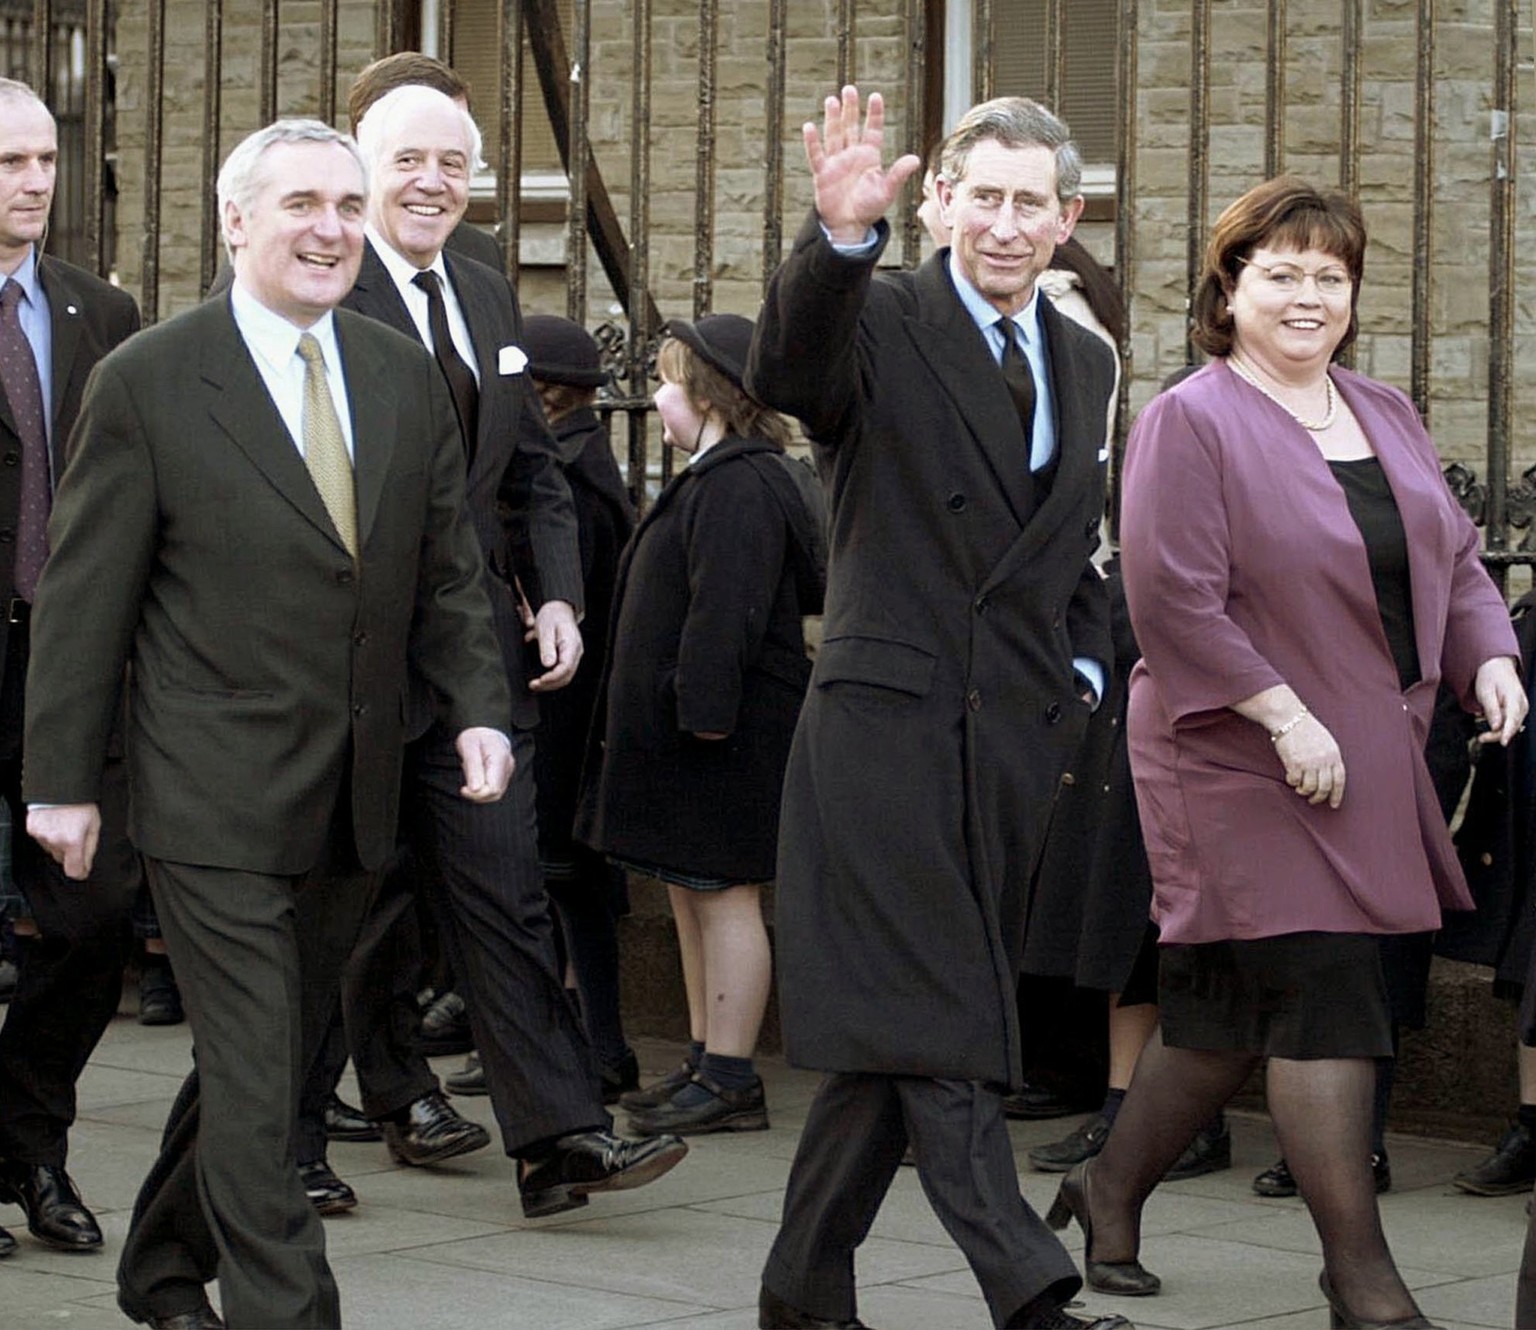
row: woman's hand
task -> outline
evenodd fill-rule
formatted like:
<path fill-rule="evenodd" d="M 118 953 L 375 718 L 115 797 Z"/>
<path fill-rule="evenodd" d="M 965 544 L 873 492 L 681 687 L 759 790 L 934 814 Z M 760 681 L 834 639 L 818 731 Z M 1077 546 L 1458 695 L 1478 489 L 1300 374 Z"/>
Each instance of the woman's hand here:
<path fill-rule="evenodd" d="M 1489 730 L 1477 737 L 1480 743 L 1498 743 L 1507 746 L 1524 725 L 1528 709 L 1528 701 L 1512 658 L 1501 656 L 1486 660 L 1478 669 L 1474 683 L 1474 693 Z"/>
<path fill-rule="evenodd" d="M 1284 766 L 1287 784 L 1314 806 L 1326 802 L 1333 809 L 1340 807 L 1345 792 L 1346 774 L 1341 752 L 1331 732 L 1309 712 L 1292 728 L 1275 740 L 1275 749 Z"/>

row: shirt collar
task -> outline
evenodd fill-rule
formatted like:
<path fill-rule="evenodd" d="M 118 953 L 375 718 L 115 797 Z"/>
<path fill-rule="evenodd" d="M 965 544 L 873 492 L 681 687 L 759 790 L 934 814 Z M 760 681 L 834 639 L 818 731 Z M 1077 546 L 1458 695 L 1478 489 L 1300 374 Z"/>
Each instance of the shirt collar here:
<path fill-rule="evenodd" d="M 414 278 L 423 270 L 391 247 L 371 222 L 365 225 L 365 233 L 392 279 L 402 291 L 413 286 Z M 426 270 L 436 273 L 442 283 L 448 286 L 448 278 L 442 252 L 440 249 Z"/>
<path fill-rule="evenodd" d="M 230 289 L 231 308 L 237 325 L 250 350 L 279 372 L 287 372 L 297 351 L 300 338 L 305 332 L 312 334 L 320 344 L 328 368 L 340 367 L 339 348 L 336 336 L 334 311 L 328 310 L 310 328 L 302 329 L 264 305 L 242 285 L 237 275 Z"/>
<path fill-rule="evenodd" d="M 27 302 L 35 308 L 39 305 L 40 298 L 37 247 L 32 246 L 19 267 L 5 281 L 15 281 L 21 288 Z M 0 282 L 1 287 L 6 282 Z"/>
<path fill-rule="evenodd" d="M 995 307 L 973 286 L 960 269 L 953 248 L 948 254 L 948 270 L 955 289 L 962 303 L 979 328 L 985 331 L 991 329 L 1001 317 Z M 1036 282 L 1026 305 L 1013 316 L 1013 322 L 1021 330 L 1028 345 L 1034 344 L 1038 324 L 1037 313 L 1040 285 Z"/>

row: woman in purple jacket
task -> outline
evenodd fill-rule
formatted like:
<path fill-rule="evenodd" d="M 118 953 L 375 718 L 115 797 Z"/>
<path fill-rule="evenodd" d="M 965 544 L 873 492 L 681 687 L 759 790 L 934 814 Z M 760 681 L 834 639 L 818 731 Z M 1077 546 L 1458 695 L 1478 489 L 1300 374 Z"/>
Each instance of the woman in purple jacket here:
<path fill-rule="evenodd" d="M 1284 177 L 1256 187 L 1226 210 L 1215 226 L 1194 305 L 1197 343 L 1215 360 L 1146 407 L 1131 436 L 1126 463 L 1122 533 L 1126 592 L 1144 659 L 1132 675 L 1128 736 L 1160 927 L 1162 1031 L 1144 1051 L 1114 1131 L 1099 1158 L 1067 1175 L 1052 1219 L 1075 1215 L 1085 1230 L 1087 1282 L 1105 1293 L 1152 1294 L 1160 1282 L 1137 1261 L 1141 1205 L 1191 1139 L 1267 1056 L 1267 1098 L 1281 1145 L 1319 1232 L 1325 1263 L 1321 1282 L 1337 1326 L 1425 1326 L 1384 1242 L 1368 1156 L 1375 1059 L 1392 1053 L 1378 938 L 1438 928 L 1441 910 L 1472 907 L 1422 755 L 1436 689 L 1442 679 L 1487 722 L 1486 740 L 1509 743 L 1527 712 L 1507 610 L 1478 559 L 1478 534 L 1445 487 L 1434 447 L 1405 395 L 1332 363 L 1354 337 L 1366 233 L 1355 203 Z"/>

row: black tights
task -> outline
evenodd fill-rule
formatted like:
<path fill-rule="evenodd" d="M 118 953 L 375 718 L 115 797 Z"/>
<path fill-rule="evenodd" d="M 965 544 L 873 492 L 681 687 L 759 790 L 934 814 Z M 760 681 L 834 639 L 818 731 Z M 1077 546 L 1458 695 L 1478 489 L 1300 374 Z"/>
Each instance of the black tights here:
<path fill-rule="evenodd" d="M 1281 1147 L 1317 1229 L 1328 1275 L 1336 1295 L 1358 1319 L 1389 1322 L 1414 1316 L 1416 1308 L 1395 1267 L 1382 1230 L 1369 1161 L 1375 1063 L 1368 1059 L 1299 1060 L 1270 1058 L 1267 1073 L 1268 1104 Z M 1094 1230 L 1092 1260 L 1132 1260 L 1138 1252 L 1140 1212 L 1148 1196 L 1205 1122 L 1209 1121 L 1244 1083 L 1259 1060 L 1257 1055 L 1168 1048 L 1157 1032 L 1141 1054 L 1133 1081 L 1104 1149 L 1089 1167 L 1089 1198 Z"/>

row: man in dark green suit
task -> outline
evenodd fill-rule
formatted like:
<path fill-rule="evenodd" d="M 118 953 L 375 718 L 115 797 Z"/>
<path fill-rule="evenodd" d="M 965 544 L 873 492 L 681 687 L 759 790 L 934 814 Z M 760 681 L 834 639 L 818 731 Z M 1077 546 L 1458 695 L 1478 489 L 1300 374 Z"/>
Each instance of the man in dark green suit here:
<path fill-rule="evenodd" d="M 292 1137 L 298 1088 L 336 1002 L 335 983 L 395 834 L 408 665 L 431 684 L 462 761 L 465 799 L 495 801 L 510 778 L 509 695 L 485 595 L 479 545 L 463 507 L 463 463 L 454 408 L 439 371 L 420 345 L 335 307 L 355 279 L 363 241 L 365 173 L 352 140 L 315 121 L 284 121 L 254 134 L 232 152 L 219 178 L 220 215 L 236 273 L 231 291 L 134 339 L 99 365 L 84 402 L 50 530 L 54 550 L 38 592 L 28 693 L 26 793 L 30 831 L 73 877 L 84 876 L 94 850 L 101 760 L 125 665 L 130 669 L 130 833 L 142 854 L 193 1029 L 197 1067 L 173 1109 L 161 1155 L 140 1193 L 119 1270 L 119 1303 L 132 1318 L 169 1330 L 219 1326 L 202 1286 L 217 1275 L 228 1324 L 241 1327 L 338 1327 L 341 1313 L 319 1223 L 296 1174 Z"/>

